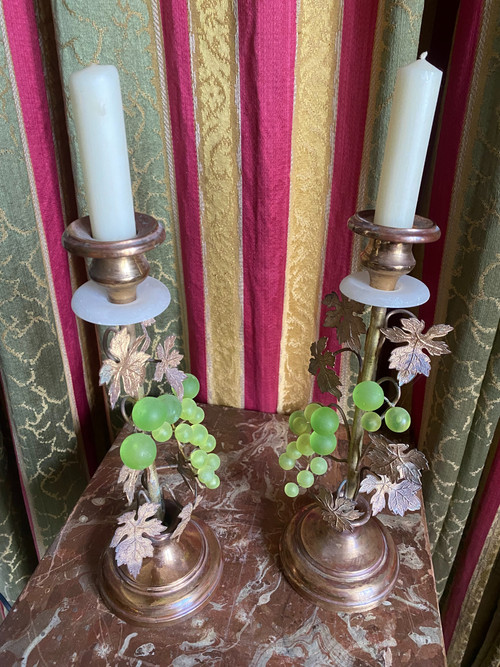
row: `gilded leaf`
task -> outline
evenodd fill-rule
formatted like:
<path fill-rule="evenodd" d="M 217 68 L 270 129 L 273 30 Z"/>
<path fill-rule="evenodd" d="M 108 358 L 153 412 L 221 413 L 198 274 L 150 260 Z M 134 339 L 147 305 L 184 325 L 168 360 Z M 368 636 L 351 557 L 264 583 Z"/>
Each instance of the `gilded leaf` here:
<path fill-rule="evenodd" d="M 123 483 L 123 490 L 127 498 L 129 505 L 133 502 L 137 481 L 142 471 L 138 470 L 131 469 L 124 465 L 121 469 L 118 478 L 118 483 Z"/>
<path fill-rule="evenodd" d="M 140 336 L 130 346 L 130 334 L 125 326 L 113 336 L 109 345 L 109 352 L 114 358 L 106 359 L 102 364 L 99 375 L 100 385 L 109 384 L 108 391 L 112 408 L 114 408 L 120 395 L 122 386 L 125 394 L 137 398 L 139 388 L 145 383 L 146 365 L 150 355 L 139 349 L 144 340 L 144 336 Z"/>
<path fill-rule="evenodd" d="M 171 539 L 179 540 L 181 536 L 188 524 L 191 519 L 193 511 L 195 510 L 201 500 L 201 496 L 197 496 L 194 503 L 189 503 L 183 507 L 178 516 L 180 520 L 179 524 L 176 527 L 171 536 Z"/>
<path fill-rule="evenodd" d="M 420 485 L 421 470 L 428 469 L 427 459 L 423 453 L 416 449 L 409 449 L 409 444 L 399 443 L 392 443 L 382 435 L 370 434 L 370 438 L 372 443 L 366 454 L 366 460 L 371 470 L 380 475 L 385 475 L 390 478 L 392 482 L 397 482 L 403 479 L 407 479 Z"/>
<path fill-rule="evenodd" d="M 353 532 L 353 527 L 352 522 L 362 516 L 362 512 L 356 509 L 356 505 L 354 500 L 343 497 L 334 497 L 332 493 L 321 486 L 316 497 L 323 510 L 322 517 L 329 525 L 339 532 L 348 531 Z"/>
<path fill-rule="evenodd" d="M 328 368 L 335 365 L 335 357 L 331 351 L 325 349 L 328 339 L 327 337 L 322 337 L 315 343 L 311 344 L 310 350 L 312 357 L 309 364 L 309 373 L 315 375 L 320 391 L 330 393 L 338 399 L 342 396 L 340 389 L 341 383 L 339 378 L 333 368 Z"/>
<path fill-rule="evenodd" d="M 421 485 L 407 479 L 394 483 L 384 474 L 379 478 L 369 474 L 362 481 L 360 487 L 360 492 L 367 493 L 374 492 L 370 500 L 372 507 L 372 514 L 375 515 L 381 512 L 386 506 L 386 500 L 385 496 L 387 495 L 387 506 L 389 510 L 395 514 L 402 516 L 409 510 L 418 510 L 421 506 L 420 500 L 417 494 Z"/>
<path fill-rule="evenodd" d="M 327 295 L 323 300 L 323 304 L 332 309 L 327 311 L 324 322 L 324 326 L 336 328 L 339 343 L 348 345 L 352 349 L 359 352 L 361 347 L 360 336 L 366 333 L 366 327 L 361 317 L 364 309 L 364 305 L 344 297 L 340 298 L 334 292 Z"/>
<path fill-rule="evenodd" d="M 176 393 L 179 400 L 182 400 L 184 391 L 182 382 L 186 378 L 186 374 L 177 368 L 183 357 L 178 351 L 173 349 L 176 337 L 173 335 L 165 339 L 163 346 L 160 344 L 157 348 L 157 358 L 159 361 L 156 366 L 154 380 L 160 382 L 164 377 Z"/>
<path fill-rule="evenodd" d="M 110 546 L 115 548 L 115 558 L 118 566 L 125 564 L 134 580 L 139 573 L 142 566 L 143 559 L 153 555 L 153 546 L 149 538 L 158 536 L 166 530 L 161 521 L 154 517 L 160 505 L 153 503 L 145 503 L 136 511 L 128 512 L 118 517 L 119 526 L 116 530 Z"/>
<path fill-rule="evenodd" d="M 450 352 L 446 342 L 433 340 L 445 335 L 454 329 L 450 326 L 442 324 L 430 327 L 426 334 L 422 333 L 425 326 L 424 322 L 415 318 L 401 319 L 401 327 L 385 328 L 380 329 L 384 336 L 393 343 L 404 343 L 404 345 L 395 348 L 391 353 L 389 361 L 389 367 L 398 370 L 398 381 L 400 385 L 408 383 L 419 373 L 429 376 L 430 370 L 430 357 L 422 350 L 426 350 L 431 355 L 436 356 L 446 354 Z"/>

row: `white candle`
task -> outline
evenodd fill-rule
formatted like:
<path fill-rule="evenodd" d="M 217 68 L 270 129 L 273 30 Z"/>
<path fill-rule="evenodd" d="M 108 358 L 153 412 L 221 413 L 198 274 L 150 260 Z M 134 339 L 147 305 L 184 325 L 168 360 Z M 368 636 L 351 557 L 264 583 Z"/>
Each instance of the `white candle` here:
<path fill-rule="evenodd" d="M 92 65 L 84 69 L 72 73 L 69 81 L 70 95 L 83 174 L 86 197 L 93 238 L 105 241 L 114 241 L 132 238 L 136 235 L 134 212 L 124 119 L 118 72 L 113 65 Z"/>
<path fill-rule="evenodd" d="M 442 76 L 442 72 L 426 61 L 427 53 L 423 53 L 419 60 L 398 70 L 384 155 L 374 219 L 375 224 L 392 227 L 409 228 L 413 226 L 417 202 L 431 130 Z"/>

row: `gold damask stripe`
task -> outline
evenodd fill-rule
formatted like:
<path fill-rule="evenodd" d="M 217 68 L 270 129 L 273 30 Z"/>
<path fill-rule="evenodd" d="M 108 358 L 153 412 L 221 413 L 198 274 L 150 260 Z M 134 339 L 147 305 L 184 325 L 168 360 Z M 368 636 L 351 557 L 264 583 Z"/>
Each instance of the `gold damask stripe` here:
<path fill-rule="evenodd" d="M 166 167 L 165 176 L 169 200 L 171 217 L 174 234 L 175 247 L 176 279 L 179 295 L 180 315 L 182 330 L 184 360 L 188 370 L 190 366 L 189 343 L 189 335 L 185 294 L 183 266 L 180 239 L 179 220 L 173 152 L 173 145 L 167 84 L 165 66 L 165 57 L 163 43 L 163 35 L 160 9 L 158 0 L 152 0 L 148 5 L 148 10 L 151 19 L 148 24 L 148 29 L 151 35 L 151 42 L 155 47 L 152 53 L 152 60 L 155 71 L 153 79 L 161 105 L 161 109 L 158 115 L 164 150 L 164 156 Z"/>
<path fill-rule="evenodd" d="M 51 268 L 40 205 L 24 122 L 19 94 L 15 74 L 2 4 L 0 2 L 0 30 L 2 34 L 8 70 L 8 75 L 15 107 L 24 158 L 25 166 L 30 188 L 30 192 L 39 240 L 40 248 L 51 305 L 68 395 L 68 400 L 70 408 L 74 431 L 78 445 L 78 456 L 83 470 L 88 474 L 87 463 L 82 440 L 79 418 L 73 388 L 71 370 L 69 364 L 59 312 Z M 38 550 L 44 548 L 44 539 L 38 524 L 36 512 L 31 512 Z M 20 472 L 24 477 L 24 471 L 21 466 Z M 26 479 L 23 483 L 27 489 Z"/>
<path fill-rule="evenodd" d="M 244 400 L 243 310 L 243 283 L 241 219 L 241 205 L 240 128 L 239 111 L 235 100 L 239 99 L 237 51 L 237 22 L 231 0 L 209 3 L 198 0 L 190 0 L 188 4 L 190 23 L 190 42 L 194 106 L 195 110 L 202 249 L 203 256 L 207 366 L 207 393 L 209 403 L 226 404 L 242 407 Z"/>
<path fill-rule="evenodd" d="M 471 630 L 479 608 L 489 576 L 498 556 L 500 540 L 500 510 L 498 510 L 486 539 L 465 596 L 447 655 L 448 665 L 457 665 L 461 664 L 471 634 Z"/>
<path fill-rule="evenodd" d="M 295 72 L 295 95 L 292 137 L 292 161 L 290 185 L 290 206 L 280 362 L 280 379 L 278 393 L 278 410 L 285 412 L 304 406 L 311 397 L 311 377 L 308 372 L 309 345 L 317 336 L 330 197 L 331 188 L 335 123 L 335 111 L 337 107 L 338 81 L 343 6 L 342 2 L 327 3 L 297 2 L 297 38 Z"/>

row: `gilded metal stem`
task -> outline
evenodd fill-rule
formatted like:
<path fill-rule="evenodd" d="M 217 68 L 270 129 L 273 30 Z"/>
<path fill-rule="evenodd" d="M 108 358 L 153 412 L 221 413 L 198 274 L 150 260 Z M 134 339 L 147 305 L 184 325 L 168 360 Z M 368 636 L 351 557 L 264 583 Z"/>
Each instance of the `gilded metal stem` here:
<path fill-rule="evenodd" d="M 366 337 L 363 364 L 358 377 L 358 383 L 367 380 L 374 380 L 376 374 L 379 348 L 380 330 L 384 325 L 386 314 L 386 308 L 378 307 L 372 307 L 369 329 Z M 346 497 L 352 499 L 356 496 L 359 485 L 359 473 L 358 468 L 362 450 L 363 430 L 361 423 L 363 411 L 356 407 L 354 414 L 353 425 L 349 444 L 348 459 L 348 468 Z"/>

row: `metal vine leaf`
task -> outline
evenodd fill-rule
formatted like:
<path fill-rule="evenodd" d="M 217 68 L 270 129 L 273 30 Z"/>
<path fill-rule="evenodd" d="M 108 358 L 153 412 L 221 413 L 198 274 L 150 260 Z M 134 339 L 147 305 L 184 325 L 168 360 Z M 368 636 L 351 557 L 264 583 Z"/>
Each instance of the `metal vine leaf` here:
<path fill-rule="evenodd" d="M 311 344 L 310 351 L 312 356 L 309 365 L 309 373 L 316 376 L 317 383 L 321 392 L 326 392 L 330 393 L 338 399 L 340 399 L 342 395 L 340 390 L 341 382 L 338 376 L 332 367 L 335 363 L 335 357 L 333 353 L 326 349 L 328 338 L 323 336 L 316 342 Z"/>
<path fill-rule="evenodd" d="M 150 358 L 148 354 L 139 349 L 144 341 L 145 337 L 140 335 L 130 346 L 131 338 L 127 328 L 123 326 L 112 338 L 109 345 L 109 352 L 113 358 L 106 359 L 101 366 L 99 374 L 99 385 L 109 384 L 108 390 L 111 407 L 114 408 L 120 395 L 122 385 L 125 394 L 137 398 L 139 388 L 143 385 L 146 373 L 146 364 Z"/>
<path fill-rule="evenodd" d="M 175 334 L 166 338 L 163 345 L 158 345 L 156 353 L 158 361 L 155 371 L 154 380 L 160 382 L 164 377 L 175 391 L 179 400 L 182 400 L 184 391 L 182 382 L 187 377 L 184 372 L 177 368 L 183 357 L 178 351 L 173 349 L 176 337 Z"/>
<path fill-rule="evenodd" d="M 362 512 L 356 509 L 355 501 L 344 497 L 334 497 L 332 493 L 324 487 L 321 487 L 316 495 L 318 502 L 322 508 L 322 518 L 331 526 L 339 532 L 348 531 L 353 532 L 353 527 L 352 522 L 362 516 Z"/>
<path fill-rule="evenodd" d="M 139 507 L 138 512 L 132 511 L 121 515 L 118 519 L 119 526 L 116 530 L 110 546 L 115 548 L 115 558 L 118 566 L 125 564 L 131 576 L 135 579 L 139 573 L 142 566 L 143 559 L 153 555 L 153 546 L 149 538 L 161 535 L 166 529 L 160 520 L 154 517 L 161 504 L 151 503 L 145 503 Z"/>
<path fill-rule="evenodd" d="M 118 483 L 123 483 L 123 491 L 127 498 L 129 505 L 133 502 L 137 481 L 142 471 L 138 470 L 131 469 L 124 465 L 121 469 L 118 478 Z"/>
<path fill-rule="evenodd" d="M 437 356 L 447 354 L 450 350 L 445 342 L 433 340 L 445 335 L 454 329 L 450 326 L 443 324 L 431 326 L 426 334 L 422 333 L 425 326 L 424 321 L 413 318 L 401 319 L 401 327 L 385 328 L 381 329 L 382 334 L 393 343 L 405 343 L 392 351 L 389 360 L 389 367 L 398 370 L 398 381 L 400 385 L 408 383 L 419 373 L 429 376 L 430 370 L 430 357 L 422 350 L 426 350 L 430 355 Z"/>
<path fill-rule="evenodd" d="M 421 506 L 420 500 L 417 494 L 421 487 L 419 483 L 405 479 L 396 483 L 392 482 L 385 474 L 379 477 L 369 474 L 362 481 L 360 487 L 360 492 L 369 493 L 374 492 L 370 500 L 372 507 L 372 514 L 375 515 L 381 512 L 386 506 L 386 494 L 387 496 L 387 507 L 393 513 L 402 516 L 409 510 L 418 510 Z"/>
<path fill-rule="evenodd" d="M 359 352 L 361 347 L 360 336 L 366 333 L 366 327 L 361 317 L 364 309 L 364 305 L 345 297 L 339 298 L 335 292 L 332 292 L 323 299 L 323 304 L 332 309 L 327 311 L 324 322 L 324 326 L 336 328 L 339 343 L 348 345 L 352 349 Z"/>
<path fill-rule="evenodd" d="M 192 514 L 201 500 L 201 496 L 198 496 L 193 503 L 189 503 L 183 507 L 178 516 L 180 521 L 173 532 L 172 531 L 171 539 L 175 540 L 179 540 L 181 536 L 188 524 L 192 517 Z"/>
<path fill-rule="evenodd" d="M 414 482 L 420 485 L 421 471 L 428 469 L 428 463 L 424 454 L 416 449 L 409 449 L 409 445 L 404 443 L 392 443 L 387 438 L 382 435 L 376 434 L 370 434 L 371 444 L 365 456 L 367 462 L 371 470 L 377 474 L 389 477 L 392 482 L 396 483 L 402 479 L 406 479 Z"/>

